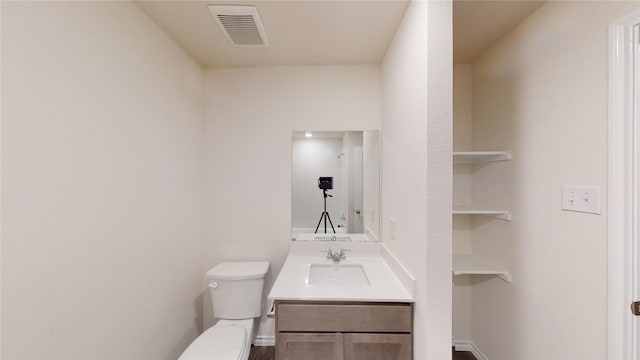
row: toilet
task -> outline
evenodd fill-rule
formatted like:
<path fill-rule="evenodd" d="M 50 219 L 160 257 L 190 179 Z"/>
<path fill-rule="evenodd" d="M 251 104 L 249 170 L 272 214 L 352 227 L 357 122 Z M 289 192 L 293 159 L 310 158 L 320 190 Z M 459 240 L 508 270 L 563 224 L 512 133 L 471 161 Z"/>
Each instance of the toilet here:
<path fill-rule="evenodd" d="M 192 342 L 179 358 L 179 360 L 244 360 L 248 359 L 252 341 L 254 322 L 254 318 L 262 316 L 263 302 L 263 291 L 264 279 L 269 267 L 269 262 L 222 262 L 207 272 L 208 284 L 211 295 L 215 317 L 219 320 L 215 325 L 208 329 Z"/>

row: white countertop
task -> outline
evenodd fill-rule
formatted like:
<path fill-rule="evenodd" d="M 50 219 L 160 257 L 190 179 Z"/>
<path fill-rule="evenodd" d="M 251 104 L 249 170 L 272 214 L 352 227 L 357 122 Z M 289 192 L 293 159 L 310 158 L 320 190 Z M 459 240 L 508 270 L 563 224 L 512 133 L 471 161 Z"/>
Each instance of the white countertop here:
<path fill-rule="evenodd" d="M 335 234 L 313 233 L 300 233 L 295 236 L 296 241 L 330 241 L 337 242 L 341 243 L 345 241 L 358 242 L 362 242 L 371 241 L 366 234 L 339 233 Z M 332 239 L 335 235 L 335 240 Z"/>
<path fill-rule="evenodd" d="M 327 242 L 293 242 L 288 256 L 268 296 L 270 300 L 304 300 L 327 301 L 360 301 L 383 302 L 415 302 L 413 296 L 403 285 L 394 272 L 380 254 L 376 243 L 368 243 L 350 244 L 342 242 L 335 244 L 327 244 Z M 350 248 L 351 252 L 347 253 L 347 259 L 340 261 L 340 264 L 361 264 L 371 285 L 308 285 L 307 280 L 310 264 L 334 264 L 331 260 L 326 259 L 321 250 L 323 248 L 331 248 L 338 251 L 342 248 Z"/>

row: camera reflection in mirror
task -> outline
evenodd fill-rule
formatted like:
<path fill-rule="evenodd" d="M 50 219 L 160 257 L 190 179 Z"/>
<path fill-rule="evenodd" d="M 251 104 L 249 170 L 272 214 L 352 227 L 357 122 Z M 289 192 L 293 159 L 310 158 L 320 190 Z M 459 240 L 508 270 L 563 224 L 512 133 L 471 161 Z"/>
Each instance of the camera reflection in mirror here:
<path fill-rule="evenodd" d="M 326 192 L 333 189 L 333 177 L 319 177 L 318 182 L 318 187 L 323 191 L 324 205 L 323 211 L 321 215 L 318 223 L 314 232 L 314 233 L 318 233 L 321 224 L 324 220 L 324 233 L 327 234 L 327 221 L 328 221 L 334 234 L 336 233 L 335 229 L 332 222 L 329 214 L 327 211 L 327 197 L 334 197 Z"/>
<path fill-rule="evenodd" d="M 331 131 L 313 132 L 312 138 L 305 137 L 306 130 L 293 132 L 292 151 L 292 236 L 293 240 L 329 241 L 322 238 L 315 239 L 322 234 L 333 235 L 337 233 L 341 241 L 377 241 L 379 237 L 380 144 L 379 131 Z"/>

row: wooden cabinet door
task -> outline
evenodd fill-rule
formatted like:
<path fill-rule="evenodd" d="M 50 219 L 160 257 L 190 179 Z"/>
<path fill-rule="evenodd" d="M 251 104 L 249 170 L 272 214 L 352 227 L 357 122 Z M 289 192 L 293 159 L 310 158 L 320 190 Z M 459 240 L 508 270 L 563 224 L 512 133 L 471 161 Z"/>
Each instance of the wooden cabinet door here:
<path fill-rule="evenodd" d="M 290 302 L 278 301 L 276 305 L 276 332 L 331 332 L 376 333 L 411 333 L 413 325 L 413 314 L 412 307 L 406 304 L 388 303 L 377 304 L 365 303 L 336 303 Z"/>
<path fill-rule="evenodd" d="M 412 339 L 410 334 L 344 334 L 344 360 L 412 360 Z"/>
<path fill-rule="evenodd" d="M 343 335 L 339 333 L 277 333 L 276 356 L 276 360 L 343 360 L 344 349 L 343 348 Z"/>

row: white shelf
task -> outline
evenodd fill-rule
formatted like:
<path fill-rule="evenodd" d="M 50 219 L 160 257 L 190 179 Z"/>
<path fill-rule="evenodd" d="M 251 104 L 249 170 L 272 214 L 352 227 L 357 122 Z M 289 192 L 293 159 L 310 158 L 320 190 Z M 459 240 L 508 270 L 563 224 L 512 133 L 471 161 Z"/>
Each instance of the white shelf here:
<path fill-rule="evenodd" d="M 493 209 L 471 205 L 453 205 L 453 209 L 452 213 L 455 215 L 483 215 L 496 217 L 496 218 L 509 221 L 513 219 L 509 211 L 505 210 L 501 210 Z"/>
<path fill-rule="evenodd" d="M 470 254 L 453 254 L 453 275 L 496 275 L 505 281 L 510 283 L 512 282 L 512 278 L 509 272 L 474 255 Z"/>
<path fill-rule="evenodd" d="M 453 152 L 453 160 L 454 164 L 469 164 L 489 162 L 511 160 L 511 153 L 507 151 L 467 151 L 465 152 Z"/>

